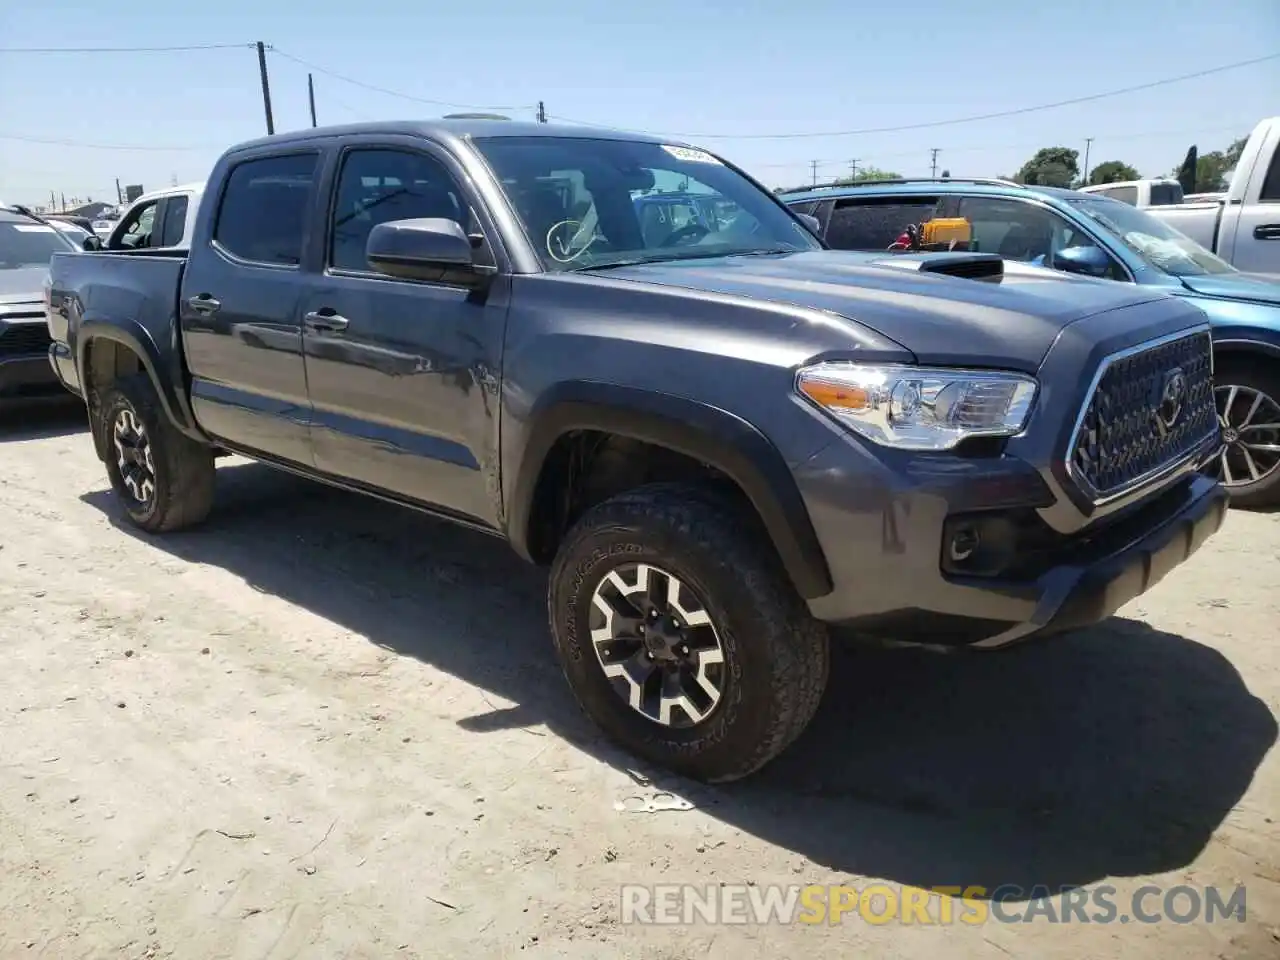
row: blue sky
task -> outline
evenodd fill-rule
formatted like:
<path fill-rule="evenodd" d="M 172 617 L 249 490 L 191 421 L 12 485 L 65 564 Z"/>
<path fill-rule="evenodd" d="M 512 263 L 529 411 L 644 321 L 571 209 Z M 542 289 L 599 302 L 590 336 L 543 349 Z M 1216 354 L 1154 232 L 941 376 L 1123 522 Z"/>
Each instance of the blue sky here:
<path fill-rule="evenodd" d="M 112 199 L 115 179 L 152 188 L 204 177 L 223 147 L 266 132 L 252 40 L 274 45 L 269 64 L 277 131 L 307 126 L 306 68 L 284 54 L 370 85 L 455 105 L 435 105 L 365 89 L 314 70 L 320 123 L 431 117 L 467 106 L 501 107 L 509 115 L 530 118 L 539 98 L 552 116 L 683 136 L 741 163 L 771 186 L 808 183 L 812 158 L 824 177 L 848 171 L 850 159 L 910 175 L 929 174 L 931 148 L 940 148 L 938 168 L 969 175 L 1011 174 L 1041 145 L 1091 146 L 1091 163 L 1122 158 L 1147 175 L 1167 174 L 1194 142 L 1203 150 L 1219 148 L 1280 109 L 1280 60 L 1107 99 L 1010 117 L 919 130 L 785 139 L 745 139 L 718 135 L 830 132 L 917 124 L 1028 107 L 1153 81 L 1280 52 L 1280 4 L 1275 0 L 1224 0 L 1208 4 L 1082 0 L 1048 5 L 965 0 L 862 4 L 841 0 L 650 0 L 638 4 L 577 0 L 533 4 L 514 0 L 460 3 L 389 0 L 367 6 L 333 0 L 193 2 L 46 0 L 0 10 L 0 198 L 41 203 L 54 191 L 79 198 Z M 2 48 L 153 46 L 245 43 L 243 48 L 169 53 L 25 54 Z M 78 146 L 27 141 L 75 141 Z"/>

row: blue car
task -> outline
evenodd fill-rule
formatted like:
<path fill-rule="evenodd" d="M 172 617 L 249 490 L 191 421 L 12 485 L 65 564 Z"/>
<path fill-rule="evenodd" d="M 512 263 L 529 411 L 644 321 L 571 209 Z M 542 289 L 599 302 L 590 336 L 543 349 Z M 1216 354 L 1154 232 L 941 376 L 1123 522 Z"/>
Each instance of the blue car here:
<path fill-rule="evenodd" d="M 1242 273 L 1168 225 L 1133 206 L 1095 194 L 988 179 L 888 180 L 784 193 L 779 197 L 796 211 L 817 218 L 823 238 L 832 248 L 854 250 L 962 249 L 989 253 L 1074 274 L 1151 286 L 1194 301 L 1211 320 L 1215 346 L 1215 390 L 1225 445 L 1216 467 L 1236 506 L 1254 508 L 1280 505 L 1280 283 L 1264 277 Z"/>

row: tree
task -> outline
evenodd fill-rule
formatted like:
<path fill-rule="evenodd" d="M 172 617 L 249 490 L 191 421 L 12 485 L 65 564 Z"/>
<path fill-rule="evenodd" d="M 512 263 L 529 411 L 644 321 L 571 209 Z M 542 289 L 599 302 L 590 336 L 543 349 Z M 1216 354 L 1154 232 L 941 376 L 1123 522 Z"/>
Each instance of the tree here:
<path fill-rule="evenodd" d="M 1027 161 L 1013 178 L 1018 182 L 1033 185 L 1069 187 L 1079 178 L 1079 154 L 1077 150 L 1059 146 L 1039 149 L 1031 160 Z"/>
<path fill-rule="evenodd" d="M 1248 137 L 1241 137 L 1231 143 L 1226 150 L 1224 154 L 1229 169 L 1233 169 L 1238 166 L 1243 151 L 1247 143 Z"/>
<path fill-rule="evenodd" d="M 846 177 L 837 181 L 838 184 L 846 184 L 870 181 L 902 179 L 901 174 L 870 166 L 865 166 L 857 171 L 853 177 Z"/>
<path fill-rule="evenodd" d="M 1140 179 L 1140 175 L 1136 169 L 1121 161 L 1111 160 L 1099 164 L 1089 173 L 1088 184 L 1093 185 L 1135 180 Z"/>

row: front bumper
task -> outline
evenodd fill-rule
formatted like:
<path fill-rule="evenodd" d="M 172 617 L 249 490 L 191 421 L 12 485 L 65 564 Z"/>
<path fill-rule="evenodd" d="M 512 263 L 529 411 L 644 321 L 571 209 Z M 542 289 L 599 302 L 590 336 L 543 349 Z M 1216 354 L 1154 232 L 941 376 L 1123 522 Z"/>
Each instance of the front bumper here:
<path fill-rule="evenodd" d="M 959 575 L 946 569 L 944 550 L 957 516 L 1033 516 L 1054 502 L 1040 475 L 1027 464 L 1008 456 L 989 461 L 911 457 L 862 484 L 850 482 L 855 476 L 867 477 L 866 464 L 850 463 L 853 445 L 839 441 L 797 470 L 797 478 L 832 573 L 835 590 L 810 602 L 811 612 L 835 631 L 940 645 L 994 647 L 1098 623 L 1147 590 L 1194 553 L 1221 526 L 1227 507 L 1227 493 L 1216 481 L 1199 474 L 1186 475 L 1119 515 L 1100 520 L 1071 535 L 1042 528 L 1036 550 L 1017 551 L 1016 561 L 992 576 Z"/>

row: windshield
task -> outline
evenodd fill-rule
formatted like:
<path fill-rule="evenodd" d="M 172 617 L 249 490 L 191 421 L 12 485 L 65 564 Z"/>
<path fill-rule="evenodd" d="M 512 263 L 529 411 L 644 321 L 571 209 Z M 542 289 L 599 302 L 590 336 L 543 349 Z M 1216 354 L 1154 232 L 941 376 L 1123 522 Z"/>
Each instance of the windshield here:
<path fill-rule="evenodd" d="M 1069 200 L 1075 207 L 1121 241 L 1150 265 L 1172 276 L 1196 276 L 1237 272 L 1234 268 L 1182 233 L 1155 217 L 1139 209 L 1120 202 L 1103 198 L 1088 197 Z"/>
<path fill-rule="evenodd" d="M 545 269 L 559 271 L 601 268 L 620 264 L 721 256 L 794 252 L 821 248 L 820 243 L 771 196 L 746 178 L 703 151 L 654 143 L 621 140 L 540 137 L 478 138 L 475 143 L 502 185 Z"/>
<path fill-rule="evenodd" d="M 33 266 L 47 266 L 53 253 L 74 249 L 74 245 L 65 239 L 61 233 L 52 226 L 33 221 L 11 221 L 0 221 L 0 269 L 14 269 Z"/>

